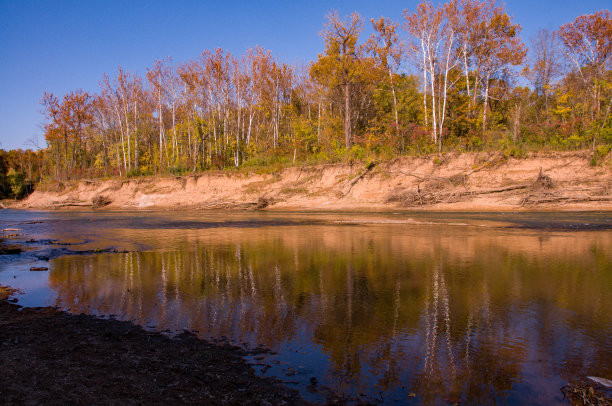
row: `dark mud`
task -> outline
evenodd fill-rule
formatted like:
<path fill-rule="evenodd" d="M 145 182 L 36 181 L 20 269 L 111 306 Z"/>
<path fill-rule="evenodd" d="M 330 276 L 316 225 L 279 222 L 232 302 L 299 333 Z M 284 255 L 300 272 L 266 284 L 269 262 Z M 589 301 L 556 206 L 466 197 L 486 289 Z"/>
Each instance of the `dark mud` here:
<path fill-rule="evenodd" d="M 196 338 L 193 334 L 186 332 L 174 338 L 146 331 L 128 322 L 100 319 L 87 315 L 73 315 L 51 308 L 25 308 L 3 301 L 0 305 L 0 398 L 5 405 L 124 404 L 195 404 L 218 405 L 303 405 L 308 403 L 299 398 L 297 392 L 284 386 L 273 378 L 257 377 L 241 356 L 248 354 L 243 350 L 229 345 L 214 344 Z"/>

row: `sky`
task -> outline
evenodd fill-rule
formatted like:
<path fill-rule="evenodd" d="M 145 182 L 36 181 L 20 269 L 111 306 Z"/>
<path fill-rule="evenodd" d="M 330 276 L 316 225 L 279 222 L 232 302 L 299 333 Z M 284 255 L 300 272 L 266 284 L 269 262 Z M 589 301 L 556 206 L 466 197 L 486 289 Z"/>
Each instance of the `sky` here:
<path fill-rule="evenodd" d="M 323 49 L 323 43 L 319 36 L 326 14 L 334 8 L 342 15 L 357 11 L 366 19 L 384 16 L 400 22 L 403 9 L 414 11 L 419 1 L 363 0 L 342 1 L 328 0 L 301 1 L 297 0 L 205 1 L 78 0 L 72 1 L 0 0 L 0 148 L 5 149 L 45 147 L 42 125 L 44 121 L 39 102 L 45 90 L 59 96 L 77 88 L 96 93 L 103 73 L 113 74 L 119 66 L 143 75 L 155 60 L 171 57 L 176 64 L 196 58 L 205 49 L 223 48 L 238 56 L 256 45 L 269 49 L 276 58 L 287 63 L 305 63 L 315 59 Z M 529 45 L 529 37 L 542 28 L 555 29 L 578 16 L 609 8 L 610 0 L 506 0 L 506 11 L 523 27 L 522 36 Z M 364 37 L 370 34 L 367 23 Z"/>

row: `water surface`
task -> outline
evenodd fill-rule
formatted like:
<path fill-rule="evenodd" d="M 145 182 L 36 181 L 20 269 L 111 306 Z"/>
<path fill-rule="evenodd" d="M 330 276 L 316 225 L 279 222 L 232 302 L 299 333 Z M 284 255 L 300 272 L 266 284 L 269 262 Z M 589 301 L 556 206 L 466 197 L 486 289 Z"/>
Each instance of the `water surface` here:
<path fill-rule="evenodd" d="M 79 212 L 75 213 L 2 211 L 1 228 L 19 228 L 10 239 L 29 247 L 25 255 L 0 257 L 0 282 L 25 289 L 21 305 L 54 305 L 70 311 L 131 320 L 151 329 L 175 332 L 190 329 L 205 338 L 225 338 L 250 349 L 262 344 L 274 352 L 250 357 L 258 373 L 280 377 L 312 400 L 325 400 L 326 388 L 353 398 L 388 404 L 500 403 L 505 404 L 563 404 L 560 389 L 566 382 L 592 375 L 612 378 L 612 219 L 609 213 L 429 213 L 345 214 L 189 212 Z M 49 266 L 49 272 L 28 272 L 30 266 Z M 109 249 L 126 252 L 95 253 Z"/>

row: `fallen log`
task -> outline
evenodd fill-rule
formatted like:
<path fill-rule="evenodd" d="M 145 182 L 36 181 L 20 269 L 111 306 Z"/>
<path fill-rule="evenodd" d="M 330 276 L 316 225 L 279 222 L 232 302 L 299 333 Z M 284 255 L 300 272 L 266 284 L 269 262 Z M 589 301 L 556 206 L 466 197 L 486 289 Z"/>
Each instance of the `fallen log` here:
<path fill-rule="evenodd" d="M 235 205 L 235 203 L 225 201 L 223 202 L 214 202 L 206 204 L 205 204 L 199 207 L 202 209 L 220 209 L 229 208 L 233 205 Z"/>
<path fill-rule="evenodd" d="M 501 193 L 509 191 L 525 189 L 529 188 L 529 185 L 513 185 L 515 186 L 510 186 L 498 188 L 486 189 L 482 189 L 470 190 L 462 192 L 459 192 L 459 194 L 467 196 L 470 195 L 481 195 L 488 194 Z"/>
<path fill-rule="evenodd" d="M 612 202 L 612 196 L 578 196 L 580 197 L 572 196 L 549 196 L 551 195 L 540 197 L 531 195 L 524 198 L 519 206 L 535 206 L 540 204 L 555 203 L 572 203 L 595 202 Z"/>
<path fill-rule="evenodd" d="M 50 206 L 57 208 L 64 207 L 91 207 L 92 205 L 91 203 L 83 202 L 68 202 L 64 203 L 55 203 Z"/>
<path fill-rule="evenodd" d="M 422 182 L 422 181 L 431 180 L 438 180 L 447 182 L 451 184 L 452 184 L 451 180 L 449 178 L 436 176 L 434 175 L 424 175 L 416 173 L 410 172 L 405 172 L 400 170 L 399 172 L 404 175 L 406 176 L 410 176 L 414 177 L 418 179 Z"/>

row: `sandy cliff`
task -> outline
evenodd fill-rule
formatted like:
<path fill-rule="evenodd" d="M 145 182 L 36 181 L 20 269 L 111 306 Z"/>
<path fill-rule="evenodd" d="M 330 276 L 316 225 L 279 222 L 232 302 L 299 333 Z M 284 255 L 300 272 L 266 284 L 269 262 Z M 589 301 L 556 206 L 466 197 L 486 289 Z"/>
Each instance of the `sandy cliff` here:
<path fill-rule="evenodd" d="M 263 174 L 226 171 L 179 177 L 100 180 L 85 180 L 56 184 L 36 191 L 17 207 L 42 209 L 78 207 L 136 208 L 209 209 L 232 208 L 300 209 L 313 210 L 366 209 L 376 210 L 385 209 L 484 210 L 555 209 L 582 210 L 612 210 L 612 159 L 609 157 L 597 166 L 589 165 L 590 155 L 585 152 L 533 154 L 523 158 L 506 158 L 501 153 L 451 154 L 429 157 L 408 157 L 380 163 L 349 163 L 287 168 L 272 174 Z"/>

